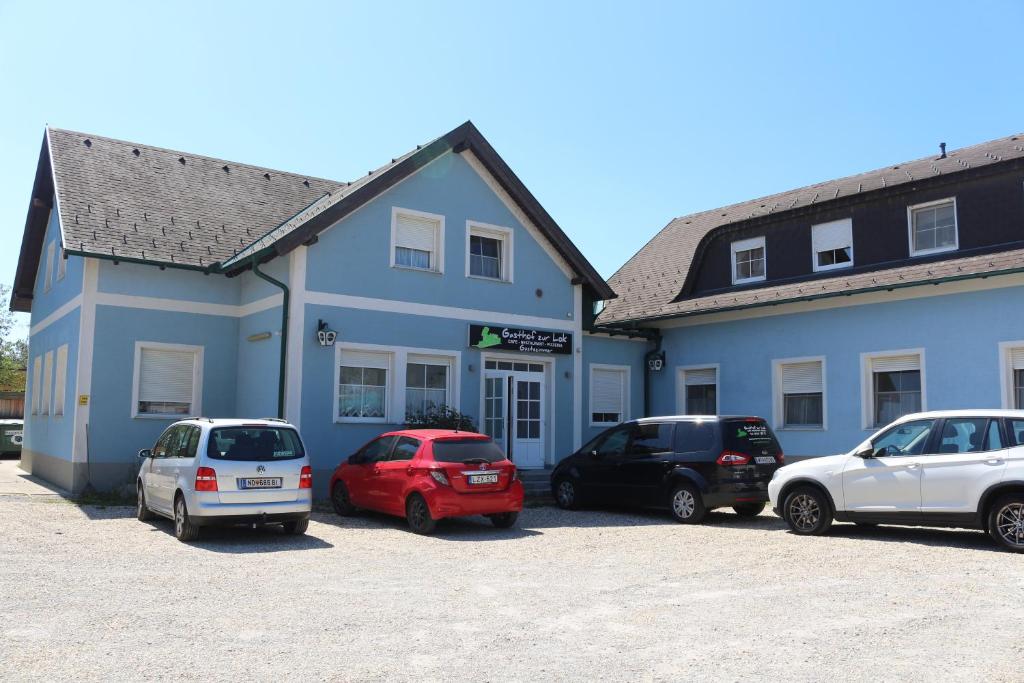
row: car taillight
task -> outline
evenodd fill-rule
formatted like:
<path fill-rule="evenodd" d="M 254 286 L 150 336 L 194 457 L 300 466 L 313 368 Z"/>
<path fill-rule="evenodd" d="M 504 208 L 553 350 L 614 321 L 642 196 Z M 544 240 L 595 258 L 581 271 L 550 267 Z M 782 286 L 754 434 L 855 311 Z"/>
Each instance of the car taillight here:
<path fill-rule="evenodd" d="M 781 466 L 785 465 L 785 457 L 783 452 L 779 451 L 775 456 L 777 464 Z"/>
<path fill-rule="evenodd" d="M 510 481 L 514 481 L 518 479 L 518 469 L 514 466 L 513 465 L 511 472 L 511 477 Z"/>
<path fill-rule="evenodd" d="M 194 487 L 195 491 L 218 491 L 216 473 L 214 469 L 209 467 L 197 467 Z"/>
<path fill-rule="evenodd" d="M 443 471 L 436 469 L 431 469 L 430 472 L 431 477 L 437 482 L 442 485 L 446 486 L 450 486 L 449 480 Z"/>
<path fill-rule="evenodd" d="M 745 465 L 750 462 L 750 457 L 744 454 L 728 451 L 723 451 L 716 460 L 716 464 L 723 466 L 734 466 Z"/>
<path fill-rule="evenodd" d="M 299 482 L 299 489 L 312 489 L 312 475 L 311 466 L 303 466 L 300 473 Z"/>

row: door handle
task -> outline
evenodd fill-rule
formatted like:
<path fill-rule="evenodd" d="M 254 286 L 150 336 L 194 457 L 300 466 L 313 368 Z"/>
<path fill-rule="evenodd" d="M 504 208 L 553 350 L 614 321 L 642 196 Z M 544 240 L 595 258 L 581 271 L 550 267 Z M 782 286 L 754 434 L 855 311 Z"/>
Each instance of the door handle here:
<path fill-rule="evenodd" d="M 905 465 L 905 469 L 916 469 L 920 466 L 919 465 L 918 463 L 912 463 Z"/>
<path fill-rule="evenodd" d="M 993 465 L 998 465 L 1004 463 L 1003 459 L 999 458 L 991 458 L 986 460 L 986 464 Z"/>

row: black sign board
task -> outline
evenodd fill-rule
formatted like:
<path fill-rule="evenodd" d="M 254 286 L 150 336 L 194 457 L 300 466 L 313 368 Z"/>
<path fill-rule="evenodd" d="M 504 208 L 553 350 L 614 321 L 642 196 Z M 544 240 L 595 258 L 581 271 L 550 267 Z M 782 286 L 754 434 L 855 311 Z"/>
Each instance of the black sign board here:
<path fill-rule="evenodd" d="M 572 337 L 570 333 L 508 327 L 497 325 L 482 325 L 470 324 L 469 329 L 469 347 L 481 350 L 491 349 L 509 351 L 555 354 L 572 354 Z"/>

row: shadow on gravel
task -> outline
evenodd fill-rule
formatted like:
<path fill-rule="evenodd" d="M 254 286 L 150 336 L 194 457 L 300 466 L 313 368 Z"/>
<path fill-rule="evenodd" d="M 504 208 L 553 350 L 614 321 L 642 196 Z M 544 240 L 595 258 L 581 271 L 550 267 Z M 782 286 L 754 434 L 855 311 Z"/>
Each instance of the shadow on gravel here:
<path fill-rule="evenodd" d="M 516 526 L 508 529 L 498 529 L 486 518 L 482 516 L 443 519 L 438 521 L 437 528 L 432 535 L 423 537 L 447 541 L 455 541 L 512 540 L 542 535 L 542 532 L 531 530 L 535 525 L 527 524 L 527 528 L 520 528 L 525 518 L 522 513 Z M 371 511 L 361 510 L 354 515 L 346 517 L 328 514 L 314 515 L 316 521 L 348 529 L 391 529 L 413 534 L 404 518 Z"/>
<path fill-rule="evenodd" d="M 871 527 L 859 526 L 851 524 L 835 524 L 827 535 L 832 536 L 867 541 L 905 544 L 909 543 L 926 546 L 941 547 L 951 547 L 1005 553 L 987 534 L 979 530 L 920 527 L 881 526 Z"/>
<path fill-rule="evenodd" d="M 203 528 L 197 541 L 187 544 L 193 547 L 218 553 L 237 554 L 260 554 L 301 550 L 311 550 L 333 548 L 332 544 L 309 534 L 298 536 L 285 534 L 279 525 L 267 525 L 254 528 L 245 526 L 223 527 L 212 526 Z M 173 524 L 172 520 L 158 519 L 153 521 L 139 523 L 149 525 L 152 531 L 173 536 Z"/>
<path fill-rule="evenodd" d="M 525 513 L 519 520 L 528 528 L 599 527 L 621 527 L 663 525 L 673 527 L 682 527 L 686 526 L 676 522 L 667 510 L 607 507 L 584 507 L 577 510 L 565 511 L 553 506 L 534 508 Z M 760 530 L 771 529 L 785 529 L 784 521 L 772 515 L 762 515 L 755 517 L 742 517 L 731 512 L 717 510 L 708 513 L 704 521 L 699 526 L 715 526 L 729 528 Z"/>

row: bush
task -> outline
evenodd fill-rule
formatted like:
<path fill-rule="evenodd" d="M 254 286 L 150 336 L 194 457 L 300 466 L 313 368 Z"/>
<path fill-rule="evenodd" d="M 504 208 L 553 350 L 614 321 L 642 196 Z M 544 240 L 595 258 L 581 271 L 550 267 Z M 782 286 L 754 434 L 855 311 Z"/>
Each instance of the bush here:
<path fill-rule="evenodd" d="M 407 416 L 406 427 L 414 429 L 444 429 L 475 432 L 477 429 L 471 416 L 466 415 L 453 408 L 446 406 L 433 408 L 425 412 Z"/>

